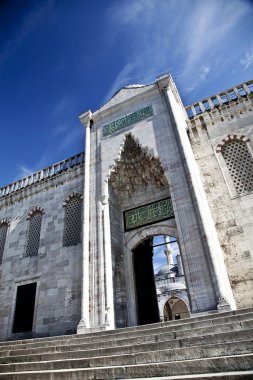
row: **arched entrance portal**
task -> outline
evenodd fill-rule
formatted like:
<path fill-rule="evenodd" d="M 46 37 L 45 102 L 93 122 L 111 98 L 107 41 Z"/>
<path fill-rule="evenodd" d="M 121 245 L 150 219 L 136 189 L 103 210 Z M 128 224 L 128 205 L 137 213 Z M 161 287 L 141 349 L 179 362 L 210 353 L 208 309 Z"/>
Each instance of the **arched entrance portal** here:
<path fill-rule="evenodd" d="M 165 303 L 164 308 L 164 321 L 182 319 L 187 318 L 191 317 L 190 316 L 187 305 L 184 301 L 177 297 L 172 297 Z"/>

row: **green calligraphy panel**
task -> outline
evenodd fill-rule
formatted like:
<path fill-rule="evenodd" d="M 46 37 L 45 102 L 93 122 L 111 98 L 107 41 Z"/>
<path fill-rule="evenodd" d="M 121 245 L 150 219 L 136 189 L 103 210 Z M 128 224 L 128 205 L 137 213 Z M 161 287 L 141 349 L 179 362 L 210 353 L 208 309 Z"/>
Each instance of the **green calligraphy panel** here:
<path fill-rule="evenodd" d="M 124 222 L 126 231 L 134 229 L 142 226 L 152 224 L 164 220 L 169 219 L 174 217 L 174 213 L 171 198 L 167 198 L 159 201 L 157 201 L 147 205 L 130 210 L 124 211 Z"/>
<path fill-rule="evenodd" d="M 114 133 L 121 129 L 126 127 L 143 120 L 151 116 L 153 116 L 153 109 L 151 105 L 146 107 L 135 112 L 125 116 L 111 123 L 104 126 L 102 130 L 102 138 L 109 136 Z"/>

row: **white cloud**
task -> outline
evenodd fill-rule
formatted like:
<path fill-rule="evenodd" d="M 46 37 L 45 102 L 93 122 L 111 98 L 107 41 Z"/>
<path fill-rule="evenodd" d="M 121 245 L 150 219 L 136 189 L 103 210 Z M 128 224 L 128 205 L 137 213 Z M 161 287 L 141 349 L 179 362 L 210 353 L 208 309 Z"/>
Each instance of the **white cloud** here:
<path fill-rule="evenodd" d="M 118 74 L 114 81 L 112 85 L 105 96 L 104 95 L 104 99 L 102 103 L 104 103 L 109 100 L 108 99 L 112 97 L 114 93 L 120 89 L 122 87 L 130 83 L 128 82 L 131 81 L 132 76 L 135 71 L 137 66 L 136 63 L 132 62 L 134 63 L 127 63 L 121 70 Z"/>
<path fill-rule="evenodd" d="M 34 172 L 34 170 L 23 165 L 19 164 L 17 165 L 18 167 L 18 173 L 16 179 L 16 180 L 26 177 L 30 175 Z"/>
<path fill-rule="evenodd" d="M 55 157 L 55 155 L 60 156 L 66 152 L 70 148 L 77 144 L 79 141 L 83 142 L 83 138 L 84 132 L 82 127 L 78 125 L 74 127 L 69 125 L 64 125 L 64 130 L 62 132 L 61 141 L 57 140 L 57 144 L 54 142 L 51 143 L 35 166 L 35 172 L 43 168 L 56 162 L 53 161 L 52 157 Z M 54 134 L 56 134 L 54 129 Z M 68 158 L 67 156 L 63 158 Z M 64 135 L 63 134 L 64 131 Z"/>
<path fill-rule="evenodd" d="M 210 71 L 210 66 L 209 66 L 205 64 L 200 67 L 199 71 L 197 71 L 191 76 L 191 80 L 188 81 L 188 83 L 185 83 L 185 90 L 186 92 L 190 92 L 196 89 L 200 84 L 202 82 L 205 80 Z"/>
<path fill-rule="evenodd" d="M 53 117 L 52 122 L 54 126 L 52 132 L 54 136 L 58 136 L 64 134 L 62 133 L 66 133 L 69 127 L 69 125 L 66 121 L 70 112 L 72 109 L 73 102 L 70 96 L 69 95 L 65 95 L 55 104 L 52 110 L 52 113 Z"/>
<path fill-rule="evenodd" d="M 63 151 L 72 146 L 77 141 L 82 141 L 83 135 L 83 128 L 80 126 L 74 128 L 72 127 L 71 126 L 65 134 L 64 138 L 63 138 L 58 146 L 57 150 L 59 153 Z"/>
<path fill-rule="evenodd" d="M 67 107 L 69 102 L 69 100 L 67 96 L 65 96 L 61 99 L 60 99 L 58 103 L 54 106 L 53 113 L 56 116 L 61 116 L 63 114 Z"/>
<path fill-rule="evenodd" d="M 198 0 L 181 0 L 180 5 L 178 1 L 159 0 L 159 7 L 156 0 L 129 0 L 116 3 L 108 12 L 108 35 L 112 45 L 116 39 L 124 38 L 127 42 L 120 53 L 124 55 L 126 64 L 122 68 L 110 90 L 110 95 L 124 85 L 137 82 L 148 83 L 153 82 L 156 76 L 170 70 L 177 81 L 190 91 L 198 87 L 211 73 L 215 73 L 214 69 L 218 64 L 218 58 L 228 49 L 231 34 L 239 25 L 249 8 L 249 3 L 239 0 L 214 0 L 208 3 Z"/>
<path fill-rule="evenodd" d="M 244 58 L 240 60 L 240 63 L 245 67 L 243 68 L 248 69 L 251 65 L 253 62 L 253 43 L 246 52 Z"/>
<path fill-rule="evenodd" d="M 54 141 L 50 144 L 42 155 L 40 159 L 34 163 L 33 167 L 29 167 L 25 165 L 21 164 L 16 165 L 18 169 L 13 182 L 28 176 L 42 169 L 55 163 L 54 159 L 55 155 L 60 156 L 65 153 L 65 151 L 72 147 L 73 145 L 77 145 L 77 142 L 83 141 L 83 128 L 78 126 L 72 127 L 68 126 L 64 126 L 64 134 L 59 143 L 58 140 L 56 145 Z M 68 158 L 67 156 L 63 158 Z M 55 134 L 55 131 L 52 132 Z"/>

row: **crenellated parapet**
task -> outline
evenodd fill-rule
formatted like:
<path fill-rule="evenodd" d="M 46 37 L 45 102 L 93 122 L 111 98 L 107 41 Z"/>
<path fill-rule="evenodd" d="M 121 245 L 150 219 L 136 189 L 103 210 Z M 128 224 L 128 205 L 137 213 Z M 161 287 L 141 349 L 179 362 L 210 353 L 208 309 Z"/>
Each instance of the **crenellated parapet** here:
<path fill-rule="evenodd" d="M 227 104 L 232 101 L 238 100 L 246 97 L 253 92 L 253 79 L 244 83 L 234 87 L 215 95 L 209 97 L 193 104 L 185 107 L 188 117 L 191 118 L 203 113 L 223 106 Z"/>
<path fill-rule="evenodd" d="M 217 94 L 209 97 L 191 105 L 185 107 L 188 117 L 187 123 L 190 128 L 199 125 L 213 125 L 218 122 L 231 121 L 234 117 L 238 117 L 245 113 L 251 112 L 253 108 L 253 79 L 244 83 Z"/>
<path fill-rule="evenodd" d="M 81 153 L 54 164 L 32 174 L 4 187 L 0 188 L 0 198 L 8 196 L 18 192 L 22 190 L 32 186 L 32 185 L 39 184 L 48 180 L 49 179 L 51 180 L 71 170 L 83 165 L 84 159 L 84 154 L 82 151 Z"/>

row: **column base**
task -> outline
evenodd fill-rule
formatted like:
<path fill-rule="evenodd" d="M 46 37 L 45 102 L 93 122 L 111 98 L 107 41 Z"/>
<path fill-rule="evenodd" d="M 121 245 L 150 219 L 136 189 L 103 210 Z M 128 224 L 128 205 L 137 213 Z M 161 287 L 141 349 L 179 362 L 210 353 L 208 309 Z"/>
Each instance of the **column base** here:
<path fill-rule="evenodd" d="M 230 305 L 226 299 L 225 297 L 220 297 L 217 304 L 217 310 L 220 312 L 231 311 L 232 309 Z"/>
<path fill-rule="evenodd" d="M 78 325 L 77 328 L 77 334 L 88 334 L 88 333 L 104 331 L 113 328 L 106 328 L 109 326 L 99 326 L 87 327 L 85 323 L 85 321 L 81 320 Z"/>
<path fill-rule="evenodd" d="M 80 320 L 80 321 L 77 327 L 77 334 L 84 334 L 90 332 L 90 328 L 86 326 L 86 324 L 84 320 Z"/>

